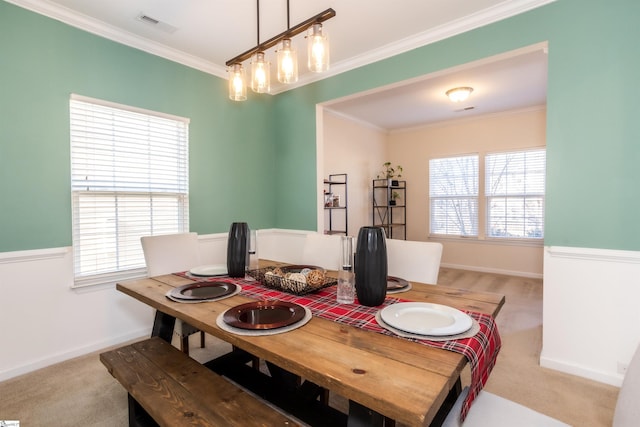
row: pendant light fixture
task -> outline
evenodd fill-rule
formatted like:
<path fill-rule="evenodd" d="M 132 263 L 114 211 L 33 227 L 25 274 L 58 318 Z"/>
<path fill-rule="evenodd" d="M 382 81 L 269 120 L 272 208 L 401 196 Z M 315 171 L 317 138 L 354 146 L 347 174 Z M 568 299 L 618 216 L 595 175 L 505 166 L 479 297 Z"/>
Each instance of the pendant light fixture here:
<path fill-rule="evenodd" d="M 241 63 L 235 63 L 228 67 L 229 78 L 228 82 L 229 94 L 229 98 L 234 101 L 243 101 L 247 99 L 245 73 L 244 68 Z"/>
<path fill-rule="evenodd" d="M 266 60 L 264 51 L 259 51 L 252 57 L 251 66 L 251 86 L 253 91 L 257 93 L 270 93 L 270 63 Z M 257 44 L 260 45 L 260 5 L 259 0 L 256 0 L 257 20 L 256 18 L 257 29 L 256 33 L 257 35 Z"/>
<path fill-rule="evenodd" d="M 277 77 L 279 82 L 287 84 L 291 84 L 297 82 L 298 78 L 298 71 L 297 52 L 292 46 L 290 37 L 287 37 L 283 39 L 277 52 Z M 290 30 L 290 13 L 289 0 L 287 0 L 287 29 Z"/>
<path fill-rule="evenodd" d="M 283 39 L 279 49 L 277 51 L 277 73 L 278 81 L 282 83 L 289 84 L 297 82 L 298 78 L 298 70 L 297 53 L 291 44 L 291 39 L 286 38 Z"/>
<path fill-rule="evenodd" d="M 308 30 L 308 64 L 310 71 L 317 72 L 326 71 L 329 67 L 329 50 L 328 39 L 322 31 L 322 23 L 336 15 L 335 11 L 330 8 L 292 27 L 289 24 L 290 13 L 289 6 L 289 0 L 287 0 L 287 30 L 261 44 L 259 38 L 260 33 L 259 24 L 259 0 L 257 0 L 257 11 L 258 45 L 226 62 L 229 74 L 229 98 L 236 101 L 246 100 L 246 83 L 242 63 L 251 57 L 251 86 L 253 91 L 259 93 L 270 93 L 270 62 L 266 60 L 265 52 L 276 45 L 277 61 L 277 78 L 281 83 L 290 84 L 298 81 L 298 70 L 297 53 L 292 42 L 293 37 Z"/>
<path fill-rule="evenodd" d="M 266 61 L 264 52 L 259 52 L 254 55 L 251 64 L 251 86 L 253 91 L 257 93 L 270 93 L 270 63 Z"/>
<path fill-rule="evenodd" d="M 314 23 L 309 30 L 308 39 L 308 69 L 313 72 L 317 73 L 327 71 L 329 67 L 330 49 L 327 36 L 322 31 L 322 23 Z"/>

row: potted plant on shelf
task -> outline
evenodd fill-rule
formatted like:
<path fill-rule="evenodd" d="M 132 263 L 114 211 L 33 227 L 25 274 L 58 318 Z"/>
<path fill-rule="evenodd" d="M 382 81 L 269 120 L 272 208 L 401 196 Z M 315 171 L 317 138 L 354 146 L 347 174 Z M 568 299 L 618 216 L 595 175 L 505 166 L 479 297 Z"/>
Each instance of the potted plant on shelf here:
<path fill-rule="evenodd" d="M 397 205 L 397 199 L 401 198 L 400 197 L 400 195 L 397 191 L 393 191 L 390 196 L 389 204 L 390 206 L 394 206 Z"/>
<path fill-rule="evenodd" d="M 389 180 L 388 186 L 398 186 L 399 184 L 398 180 L 392 178 L 398 178 L 402 177 L 401 173 L 403 169 L 401 165 L 394 166 L 396 167 L 391 166 L 391 162 L 385 162 L 383 165 L 383 171 L 377 175 L 377 178 L 385 178 Z"/>

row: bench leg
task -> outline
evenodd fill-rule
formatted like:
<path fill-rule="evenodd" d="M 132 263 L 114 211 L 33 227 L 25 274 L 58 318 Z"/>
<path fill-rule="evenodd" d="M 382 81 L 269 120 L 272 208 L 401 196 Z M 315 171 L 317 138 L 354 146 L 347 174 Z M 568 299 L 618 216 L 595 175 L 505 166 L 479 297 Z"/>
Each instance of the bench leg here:
<path fill-rule="evenodd" d="M 349 399 L 349 411 L 347 423 L 347 427 L 383 427 L 385 424 L 385 417 L 379 413 L 363 406 Z"/>
<path fill-rule="evenodd" d="M 128 393 L 129 427 L 158 427 L 158 425 L 132 396 Z"/>

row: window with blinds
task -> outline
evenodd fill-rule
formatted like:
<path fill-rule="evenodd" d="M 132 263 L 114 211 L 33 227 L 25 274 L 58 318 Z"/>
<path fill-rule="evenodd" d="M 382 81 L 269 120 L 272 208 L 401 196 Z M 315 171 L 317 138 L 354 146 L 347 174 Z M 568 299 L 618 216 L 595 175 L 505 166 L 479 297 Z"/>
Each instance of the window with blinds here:
<path fill-rule="evenodd" d="M 429 173 L 430 221 L 430 234 L 464 236 L 478 236 L 478 155 L 467 155 L 465 156 L 431 159 L 429 163 Z"/>
<path fill-rule="evenodd" d="M 184 232 L 189 231 L 188 198 L 188 119 L 148 111 L 79 96 L 73 94 L 70 101 L 71 170 L 75 286 L 103 283 L 144 273 L 145 262 L 140 242 L 140 236 Z"/>
<path fill-rule="evenodd" d="M 487 236 L 498 238 L 521 238 L 542 239 L 544 235 L 544 214 L 546 151 L 542 149 L 533 150 L 490 154 L 485 157 L 485 191 L 487 206 Z"/>

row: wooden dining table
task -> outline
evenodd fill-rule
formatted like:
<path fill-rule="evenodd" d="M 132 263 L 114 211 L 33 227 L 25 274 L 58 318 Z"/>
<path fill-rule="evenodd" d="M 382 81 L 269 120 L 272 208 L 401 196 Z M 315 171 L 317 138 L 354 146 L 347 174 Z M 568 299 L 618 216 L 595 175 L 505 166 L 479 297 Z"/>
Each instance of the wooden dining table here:
<path fill-rule="evenodd" d="M 429 346 L 395 336 L 372 332 L 314 316 L 302 327 L 283 333 L 266 336 L 253 336 L 239 335 L 220 328 L 216 323 L 218 316 L 231 308 L 254 300 L 245 296 L 236 295 L 220 300 L 194 304 L 175 302 L 166 297 L 167 292 L 195 280 L 183 275 L 171 274 L 117 283 L 118 290 L 156 309 L 156 317 L 152 334 L 170 341 L 173 333 L 173 323 L 176 318 L 231 344 L 236 348 L 255 356 L 320 387 L 350 400 L 348 426 L 384 424 L 384 419 L 412 426 L 430 425 L 454 388 L 459 385 L 461 372 L 467 364 L 467 358 L 459 353 Z M 504 295 L 412 282 L 410 290 L 393 296 L 403 300 L 441 304 L 461 310 L 497 316 L 505 301 Z M 260 267 L 283 264 L 271 261 L 260 260 Z"/>

